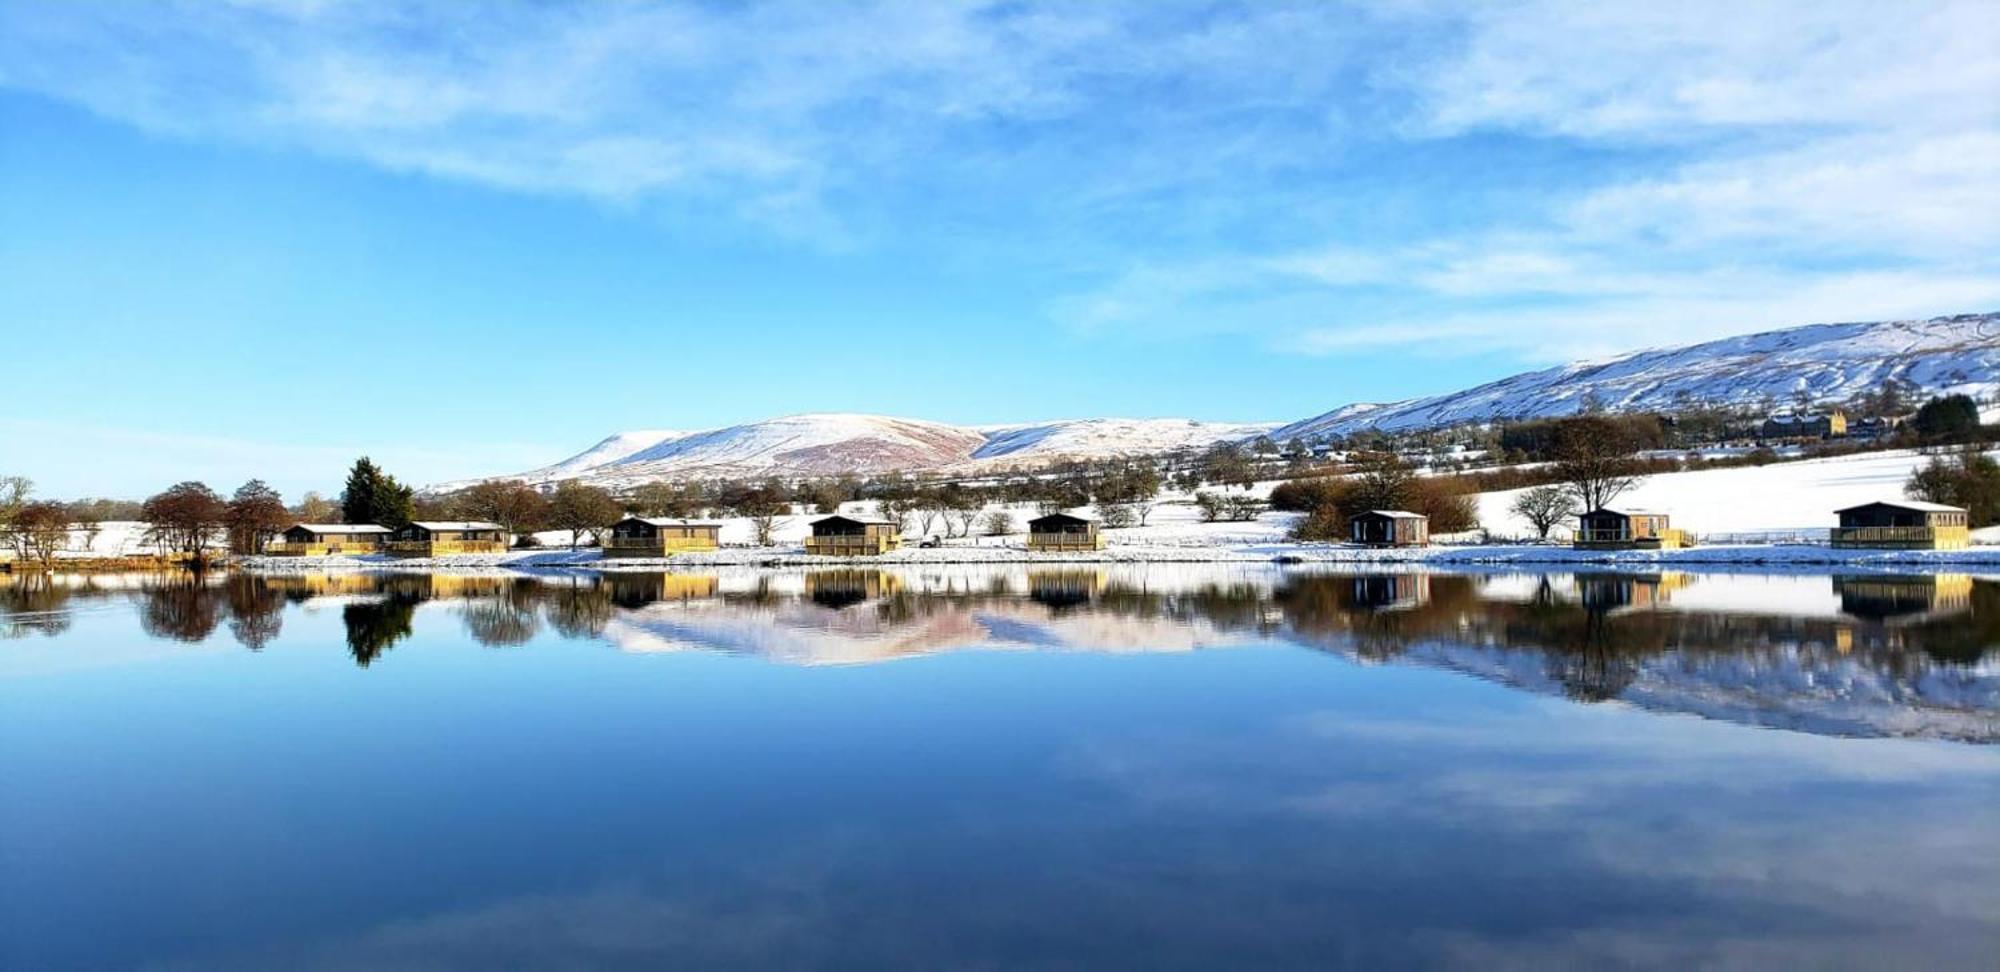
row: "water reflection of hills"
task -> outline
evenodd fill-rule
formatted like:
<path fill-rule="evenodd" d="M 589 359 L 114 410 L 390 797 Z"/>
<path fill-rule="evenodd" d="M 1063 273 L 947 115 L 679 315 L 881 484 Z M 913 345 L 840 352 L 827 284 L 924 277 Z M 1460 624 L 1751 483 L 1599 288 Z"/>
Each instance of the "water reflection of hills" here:
<path fill-rule="evenodd" d="M 1127 652 L 1179 651 L 1281 640 L 1365 662 L 1397 662 L 1453 669 L 1530 690 L 1591 702 L 1610 700 L 1749 723 L 1845 734 L 2000 739 L 2000 677 L 1990 652 L 2000 644 L 2000 583 L 1963 576 L 1697 577 L 1681 574 L 1363 575 L 1226 568 L 1053 567 L 1046 569 L 963 568 L 534 576 L 392 575 L 349 573 L 89 581 L 20 577 L 0 580 L 0 637 L 62 636 L 81 603 L 132 600 L 145 633 L 164 642 L 201 642 L 220 632 L 255 650 L 283 637 L 287 606 L 338 610 L 349 654 L 362 667 L 373 664 L 419 629 L 454 618 L 465 637 L 492 648 L 525 645 L 542 635 L 602 639 L 630 652 L 698 651 L 743 654 L 791 664 L 857 664 L 971 648 Z"/>

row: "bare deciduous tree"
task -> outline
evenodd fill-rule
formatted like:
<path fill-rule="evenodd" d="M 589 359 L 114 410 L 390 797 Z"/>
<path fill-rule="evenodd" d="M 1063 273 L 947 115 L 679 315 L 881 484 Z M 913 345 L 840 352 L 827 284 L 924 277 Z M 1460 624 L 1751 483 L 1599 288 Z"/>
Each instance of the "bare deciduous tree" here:
<path fill-rule="evenodd" d="M 1002 509 L 996 509 L 986 514 L 984 521 L 984 527 L 988 536 L 1003 536 L 1010 535 L 1016 531 L 1015 517 L 1009 511 Z"/>
<path fill-rule="evenodd" d="M 13 514 L 6 533 L 21 559 L 39 564 L 44 570 L 52 570 L 58 553 L 67 545 L 69 534 L 69 523 L 66 509 L 62 504 L 51 501 L 31 501 L 22 504 Z"/>
<path fill-rule="evenodd" d="M 32 481 L 21 476 L 0 476 L 0 532 L 4 532 L 34 491 Z"/>
<path fill-rule="evenodd" d="M 454 495 L 451 505 L 454 516 L 461 519 L 489 521 L 500 524 L 509 536 L 535 531 L 548 521 L 551 515 L 551 502 L 521 480 L 481 482 Z"/>
<path fill-rule="evenodd" d="M 287 526 L 290 515 L 279 494 L 260 480 L 252 480 L 239 487 L 227 505 L 226 519 L 232 550 L 237 553 L 250 554 L 262 553 L 266 545 Z"/>
<path fill-rule="evenodd" d="M 187 554 L 195 565 L 201 565 L 209 548 L 225 526 L 227 507 L 224 501 L 205 484 L 195 481 L 185 481 L 149 498 L 142 506 L 142 517 L 148 525 L 147 538 L 167 551 Z"/>
<path fill-rule="evenodd" d="M 339 507 L 315 491 L 308 491 L 301 499 L 299 503 L 292 511 L 294 516 L 303 522 L 314 523 L 323 523 L 334 522 L 339 513 Z"/>
<path fill-rule="evenodd" d="M 1589 415 L 1563 421 L 1554 438 L 1554 471 L 1571 489 L 1585 511 L 1606 507 L 1618 496 L 1636 486 L 1640 480 L 1634 458 L 1635 450 L 1624 431 L 1614 422 L 1601 416 Z"/>
<path fill-rule="evenodd" d="M 1536 529 L 1538 538 L 1546 540 L 1554 526 L 1577 512 L 1577 499 L 1572 493 L 1561 487 L 1550 485 L 1531 488 L 1518 495 L 1510 507 L 1511 512 L 1526 520 Z"/>
<path fill-rule="evenodd" d="M 616 523 L 623 514 L 623 507 L 603 489 L 586 485 L 575 479 L 560 483 L 549 503 L 549 524 L 556 529 L 567 530 L 570 534 L 570 549 L 576 549 L 584 532 L 597 533 Z"/>

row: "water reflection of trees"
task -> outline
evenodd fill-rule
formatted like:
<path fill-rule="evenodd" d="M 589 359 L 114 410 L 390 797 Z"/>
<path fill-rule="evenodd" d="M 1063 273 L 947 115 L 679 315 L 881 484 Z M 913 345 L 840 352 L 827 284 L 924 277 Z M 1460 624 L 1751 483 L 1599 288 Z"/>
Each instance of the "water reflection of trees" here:
<path fill-rule="evenodd" d="M 148 635 L 156 638 L 192 643 L 204 641 L 220 626 L 226 607 L 225 598 L 204 579 L 204 575 L 190 574 L 183 576 L 169 576 L 143 590 L 140 615 L 142 628 Z"/>
<path fill-rule="evenodd" d="M 549 596 L 546 611 L 551 627 L 559 634 L 567 638 L 586 638 L 600 635 L 615 614 L 612 586 L 605 584 L 579 584 L 560 587 Z"/>
<path fill-rule="evenodd" d="M 252 576 L 233 573 L 225 582 L 225 592 L 230 618 L 230 629 L 233 637 L 246 648 L 258 650 L 278 636 L 282 629 L 283 610 L 288 600 L 282 592 Z"/>
<path fill-rule="evenodd" d="M 380 600 L 349 603 L 342 607 L 342 616 L 348 649 L 357 666 L 367 668 L 390 648 L 412 634 L 415 609 L 422 600 L 408 593 L 391 592 Z"/>
<path fill-rule="evenodd" d="M 281 636 L 286 605 L 338 598 L 349 649 L 358 665 L 369 665 L 411 634 L 417 606 L 436 601 L 454 602 L 467 635 L 487 647 L 522 646 L 546 629 L 563 638 L 599 638 L 620 615 L 660 605 L 712 599 L 721 613 L 752 612 L 772 623 L 789 623 L 771 609 L 794 603 L 865 621 L 876 630 L 918 624 L 954 613 L 1024 620 L 1036 610 L 1052 621 L 1091 616 L 1203 626 L 1224 633 L 1276 634 L 1364 659 L 1390 659 L 1430 642 L 1541 652 L 1546 673 L 1576 699 L 1609 699 L 1628 689 L 1642 660 L 1661 655 L 1808 656 L 1825 661 L 1860 655 L 1878 669 L 1904 674 L 1935 663 L 1975 664 L 2000 645 L 2000 584 L 1958 576 L 1830 578 L 1843 615 L 1687 611 L 1672 602 L 1686 578 L 1669 574 L 1548 575 L 1494 597 L 1489 578 L 1461 575 L 1296 573 L 1199 583 L 1178 575 L 1156 583 L 1144 572 L 1054 566 L 1027 571 L 1024 591 L 1019 572 L 942 576 L 869 569 L 839 569 L 797 575 L 747 575 L 724 592 L 715 575 L 662 572 L 550 577 L 341 574 L 274 577 L 169 575 L 149 580 L 135 592 L 142 627 L 150 636 L 180 642 L 204 642 L 226 621 L 235 641 L 254 650 Z M 105 595 L 88 584 L 36 576 L 0 583 L 0 635 L 57 634 L 69 628 L 73 598 Z"/>
<path fill-rule="evenodd" d="M 0 637 L 19 638 L 31 635 L 56 636 L 68 630 L 73 622 L 68 605 L 76 591 L 47 574 L 37 573 L 7 576 L 4 584 L 0 584 Z"/>

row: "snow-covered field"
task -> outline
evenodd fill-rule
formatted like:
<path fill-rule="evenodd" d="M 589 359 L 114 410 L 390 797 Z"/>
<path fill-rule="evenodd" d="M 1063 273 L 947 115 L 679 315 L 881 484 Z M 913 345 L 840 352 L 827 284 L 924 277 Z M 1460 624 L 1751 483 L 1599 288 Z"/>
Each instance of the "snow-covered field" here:
<path fill-rule="evenodd" d="M 1786 534 L 1823 536 L 1835 523 L 1834 510 L 1877 500 L 1902 498 L 1904 481 L 1929 458 L 1909 449 L 1750 467 L 1651 476 L 1613 504 L 1670 514 L 1674 526 L 1701 538 L 1729 539 L 1729 535 Z M 1531 525 L 1508 512 L 1518 490 L 1480 495 L 1480 522 L 1497 537 L 1531 537 Z"/>

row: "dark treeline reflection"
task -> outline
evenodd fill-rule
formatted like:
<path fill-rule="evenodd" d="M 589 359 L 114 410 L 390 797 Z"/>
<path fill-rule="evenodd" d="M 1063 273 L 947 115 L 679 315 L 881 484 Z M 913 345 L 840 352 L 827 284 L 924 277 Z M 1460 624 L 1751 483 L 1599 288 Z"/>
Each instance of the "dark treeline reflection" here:
<path fill-rule="evenodd" d="M 1441 643 L 1539 651 L 1552 675 L 1577 699 L 1613 698 L 1630 683 L 1636 661 L 1672 653 L 1690 657 L 1806 651 L 1887 666 L 1975 664 L 2000 644 L 2000 584 L 1959 575 L 1800 577 L 1839 609 L 1788 615 L 1783 605 L 1723 612 L 1675 606 L 1676 595 L 1693 585 L 1743 583 L 1740 579 L 1673 574 L 1553 574 L 1499 582 L 1486 576 L 1430 574 L 1225 573 L 1210 581 L 1199 572 L 1118 574 L 1086 567 L 933 574 L 857 569 L 739 575 L 725 585 L 717 575 L 664 573 L 539 576 L 377 574 L 153 576 L 123 587 L 86 578 L 0 577 L 0 634 L 14 639 L 69 631 L 78 600 L 133 598 L 145 634 L 174 642 L 204 642 L 226 624 L 230 638 L 256 651 L 282 636 L 287 606 L 337 603 L 353 660 L 366 667 L 414 632 L 422 604 L 445 604 L 472 640 L 490 647 L 524 646 L 545 630 L 567 639 L 598 638 L 616 621 L 650 618 L 658 605 L 707 604 L 703 619 L 834 631 L 864 623 L 872 633 L 966 616 L 986 626 L 950 629 L 958 647 L 978 643 L 977 631 L 1088 619 L 1198 626 L 1216 632 L 1285 639 L 1377 660 L 1391 660 L 1421 645 Z"/>

